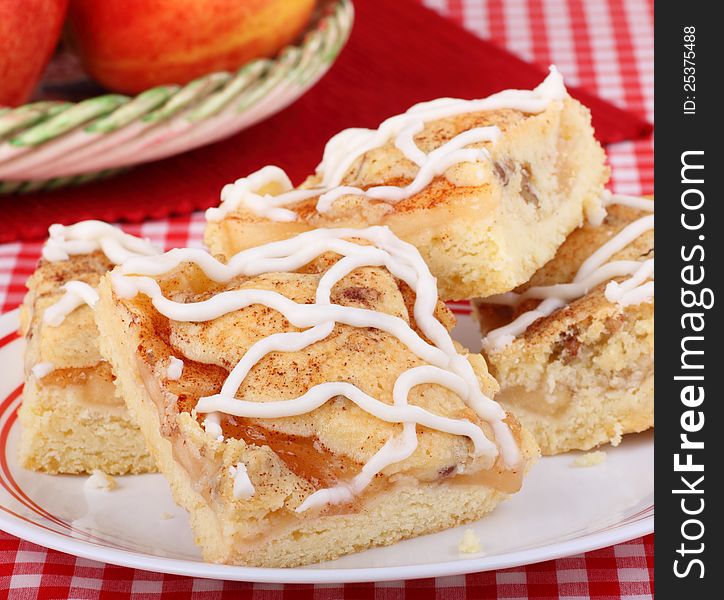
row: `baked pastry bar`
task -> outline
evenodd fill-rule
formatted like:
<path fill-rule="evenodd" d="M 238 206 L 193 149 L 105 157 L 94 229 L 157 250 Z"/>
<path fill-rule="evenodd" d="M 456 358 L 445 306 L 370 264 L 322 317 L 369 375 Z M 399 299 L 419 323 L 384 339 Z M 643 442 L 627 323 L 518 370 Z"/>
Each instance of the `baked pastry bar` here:
<path fill-rule="evenodd" d="M 575 449 L 587 450 L 604 443 L 618 444 L 623 434 L 642 431 L 653 426 L 654 408 L 654 348 L 653 258 L 654 254 L 653 215 L 653 200 L 613 196 L 609 201 L 608 215 L 600 226 L 586 225 L 570 235 L 555 257 L 515 293 L 473 302 L 484 337 L 484 355 L 501 387 L 496 399 L 533 433 L 544 454 L 554 454 Z M 544 295 L 549 295 L 547 308 L 539 303 Z M 567 286 L 549 287 L 576 282 Z"/>
<path fill-rule="evenodd" d="M 583 222 L 584 212 L 595 212 L 608 174 L 603 150 L 595 139 L 588 109 L 569 97 L 559 73 L 555 69 L 539 87 L 531 91 L 508 90 L 482 100 L 441 99 L 417 105 L 405 113 L 386 120 L 377 130 L 348 129 L 329 140 L 316 174 L 295 190 L 282 170 L 270 166 L 223 189 L 221 206 L 207 211 L 206 243 L 214 254 L 229 257 L 240 250 L 276 239 L 285 239 L 309 228 L 385 225 L 419 249 L 437 280 L 443 300 L 463 299 L 508 291 L 528 280 L 537 269 L 551 259 L 566 236 Z"/>
<path fill-rule="evenodd" d="M 102 250 L 95 250 L 82 239 L 72 239 L 75 233 L 82 232 L 88 223 L 73 227 L 53 226 L 51 240 L 46 246 L 43 258 L 27 284 L 28 290 L 21 308 L 21 332 L 27 340 L 25 359 L 25 382 L 19 417 L 22 426 L 19 453 L 20 463 L 27 468 L 53 473 L 90 473 L 97 469 L 110 474 L 139 473 L 156 470 L 140 432 L 130 418 L 122 398 L 116 395 L 111 367 L 100 355 L 97 330 L 91 308 L 72 292 L 77 290 L 92 302 L 93 290 L 103 274 L 114 265 Z M 71 251 L 87 250 L 87 253 L 68 255 L 63 248 L 67 243 Z M 72 281 L 71 292 L 63 288 Z"/>
<path fill-rule="evenodd" d="M 476 520 L 520 487 L 523 474 L 539 451 L 530 436 L 490 398 L 497 387 L 480 355 L 467 353 L 448 336 L 454 317 L 437 298 L 435 282 L 415 248 L 401 242 L 384 227 L 355 230 L 317 230 L 238 254 L 226 265 L 200 250 L 174 250 L 157 260 L 131 260 L 102 280 L 97 311 L 102 353 L 112 364 L 119 386 L 179 504 L 190 512 L 193 531 L 207 561 L 286 568 L 321 561 Z"/>

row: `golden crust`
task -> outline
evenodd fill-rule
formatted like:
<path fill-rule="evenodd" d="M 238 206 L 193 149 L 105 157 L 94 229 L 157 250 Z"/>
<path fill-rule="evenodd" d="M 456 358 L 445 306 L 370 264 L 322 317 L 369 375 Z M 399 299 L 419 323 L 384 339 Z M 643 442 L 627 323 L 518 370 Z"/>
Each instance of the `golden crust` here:
<path fill-rule="evenodd" d="M 170 479 L 176 500 L 190 511 L 197 539 L 209 560 L 245 564 L 290 566 L 332 558 L 353 551 L 432 531 L 478 517 L 519 486 L 522 472 L 538 453 L 529 435 L 510 417 L 511 426 L 523 449 L 524 463 L 512 471 L 472 454 L 469 439 L 417 426 L 419 446 L 412 456 L 385 469 L 353 503 L 299 514 L 294 511 L 313 491 L 351 479 L 401 426 L 380 421 L 340 396 L 311 412 L 294 418 L 258 419 L 223 417 L 224 442 L 206 434 L 194 409 L 198 397 L 218 392 L 229 370 L 255 341 L 274 333 L 296 330 L 279 313 L 255 304 L 206 323 L 185 323 L 170 321 L 155 311 L 144 295 L 125 300 L 114 295 L 109 278 L 103 278 L 97 315 L 103 353 L 112 363 L 128 406 L 138 419 L 163 473 Z M 301 351 L 268 354 L 249 373 L 237 395 L 260 402 L 297 397 L 317 383 L 346 380 L 379 400 L 391 405 L 393 381 L 403 371 L 422 362 L 394 337 L 379 330 L 337 324 L 330 337 Z M 239 277 L 221 286 L 209 282 L 196 267 L 184 264 L 157 280 L 165 295 L 184 302 L 200 300 L 220 291 L 249 288 L 274 290 L 297 302 L 311 302 L 325 264 L 296 273 L 273 273 L 251 278 Z M 370 308 L 403 318 L 415 328 L 409 289 L 381 268 L 360 268 L 333 287 L 333 303 Z M 491 432 L 457 395 L 435 384 L 420 385 L 411 392 L 409 402 L 444 416 L 469 419 Z M 442 488 L 454 485 L 458 471 L 478 479 L 447 495 L 467 498 L 468 508 L 448 507 L 432 519 L 430 500 L 444 496 Z M 249 500 L 233 498 L 230 470 L 242 460 L 256 491 Z M 485 393 L 492 394 L 497 387 L 480 355 L 468 355 Z M 426 508 L 419 515 L 409 506 L 389 505 L 387 498 L 405 497 L 409 486 L 418 485 L 416 502 Z M 180 380 L 169 381 L 165 371 L 171 354 L 185 362 Z M 392 531 L 374 533 L 380 525 L 372 523 L 380 511 L 392 519 Z M 437 309 L 442 321 L 452 328 L 453 318 L 441 302 Z M 356 531 L 332 533 L 334 523 L 345 522 Z M 348 544 L 354 534 L 365 540 Z M 342 537 L 330 545 L 331 535 Z"/>
<path fill-rule="evenodd" d="M 19 419 L 22 426 L 18 459 L 23 467 L 54 474 L 69 474 L 91 473 L 97 469 L 112 475 L 153 472 L 156 468 L 137 427 L 130 417 L 122 400 L 116 396 L 112 380 L 105 371 L 110 369 L 104 361 L 99 366 L 80 370 L 64 369 L 52 372 L 54 383 L 29 377 L 24 387 L 22 404 L 19 410 Z"/>
<path fill-rule="evenodd" d="M 534 434 L 544 454 L 554 454 L 573 449 L 587 450 L 605 442 L 618 443 L 622 434 L 641 431 L 653 426 L 653 301 L 622 307 L 605 299 L 605 281 L 589 293 L 547 316 L 535 321 L 506 348 L 484 353 L 492 372 L 501 385 L 501 391 L 496 398 Z M 624 227 L 646 213 L 618 205 L 608 207 L 608 216 L 600 228 L 587 225 L 572 233 L 553 259 L 516 291 L 523 291 L 533 285 L 547 285 L 570 282 L 583 261 Z M 539 300 L 528 300 L 515 309 L 486 303 L 484 299 L 474 301 L 475 313 L 484 334 L 511 321 L 522 312 L 535 308 Z M 642 235 L 616 255 L 612 259 L 640 260 L 654 256 L 653 230 Z"/>
<path fill-rule="evenodd" d="M 386 224 L 401 238 L 417 246 L 437 279 L 443 300 L 485 296 L 510 290 L 526 280 L 551 257 L 568 234 L 583 221 L 584 212 L 595 209 L 608 174 L 603 151 L 593 137 L 588 110 L 572 99 L 554 103 L 542 114 L 528 115 L 509 110 L 468 114 L 432 122 L 414 139 L 424 152 L 437 147 L 467 128 L 497 124 L 504 134 L 493 147 L 488 142 L 471 146 L 489 148 L 491 161 L 454 165 L 419 193 L 393 204 L 350 195 L 339 198 L 329 213 L 320 214 L 315 211 L 316 197 L 289 207 L 298 214 L 298 220 L 290 223 L 270 222 L 241 207 L 220 222 L 208 222 L 204 239 L 214 254 L 229 257 L 241 250 L 273 240 L 287 238 L 313 227 L 360 227 Z M 418 169 L 391 143 L 362 155 L 351 167 L 341 184 L 366 188 L 376 185 L 404 185 L 410 182 Z M 313 175 L 302 187 L 315 187 L 320 181 Z"/>

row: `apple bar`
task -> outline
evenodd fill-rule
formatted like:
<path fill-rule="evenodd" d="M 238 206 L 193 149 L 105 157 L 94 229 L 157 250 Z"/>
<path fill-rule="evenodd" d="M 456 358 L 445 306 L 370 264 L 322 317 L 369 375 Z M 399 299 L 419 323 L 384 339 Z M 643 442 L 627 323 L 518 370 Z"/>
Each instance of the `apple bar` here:
<path fill-rule="evenodd" d="M 653 263 L 654 259 L 653 200 L 614 196 L 609 201 L 606 219 L 599 225 L 587 224 L 570 235 L 555 257 L 514 293 L 478 300 L 473 304 L 483 335 L 483 354 L 502 389 L 495 398 L 533 433 L 544 454 L 555 454 L 575 449 L 586 450 L 605 443 L 618 444 L 624 434 L 643 431 L 654 425 L 654 338 Z"/>
<path fill-rule="evenodd" d="M 387 230 L 370 228 L 351 231 L 315 230 L 235 255 L 226 265 L 202 250 L 178 249 L 159 258 L 130 260 L 103 278 L 96 316 L 101 334 L 101 350 L 117 375 L 116 381 L 178 503 L 190 512 L 192 529 L 207 561 L 282 568 L 313 563 L 477 520 L 518 489 L 538 450 L 530 435 L 491 398 L 497 387 L 481 355 L 467 352 L 449 337 L 455 319 L 437 296 L 435 281 L 418 253 Z"/>
<path fill-rule="evenodd" d="M 386 226 L 419 249 L 437 280 L 443 300 L 463 299 L 506 292 L 525 282 L 553 256 L 568 234 L 583 223 L 585 215 L 599 212 L 599 199 L 608 176 L 604 153 L 594 136 L 589 111 L 568 95 L 560 75 L 553 67 L 548 78 L 534 90 L 507 90 L 481 100 L 441 99 L 420 104 L 383 122 L 378 129 L 348 129 L 329 140 L 316 173 L 295 190 L 281 168 L 269 166 L 224 188 L 220 206 L 207 211 L 206 243 L 214 254 L 229 258 L 240 250 L 269 241 L 288 238 L 310 228 Z"/>
<path fill-rule="evenodd" d="M 97 226 L 97 222 L 85 222 L 71 227 L 51 226 L 51 239 L 45 245 L 43 258 L 27 284 L 28 290 L 21 308 L 21 331 L 27 342 L 25 357 L 25 383 L 19 415 L 21 426 L 19 460 L 24 467 L 50 473 L 90 473 L 97 469 L 109 474 L 142 473 L 156 470 L 141 433 L 130 417 L 122 398 L 116 394 L 111 365 L 101 357 L 92 307 L 97 297 L 95 290 L 102 276 L 114 264 L 104 253 L 82 238 L 84 229 Z M 108 225 L 102 224 L 122 240 L 125 235 Z M 134 238 L 134 244 L 146 244 Z M 67 254 L 66 249 L 76 254 Z"/>

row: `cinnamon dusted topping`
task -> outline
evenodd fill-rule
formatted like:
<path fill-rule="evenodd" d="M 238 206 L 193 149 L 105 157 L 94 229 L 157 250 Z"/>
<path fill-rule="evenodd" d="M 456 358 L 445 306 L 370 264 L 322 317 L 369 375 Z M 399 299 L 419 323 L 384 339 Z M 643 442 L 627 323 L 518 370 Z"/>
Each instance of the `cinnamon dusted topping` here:
<path fill-rule="evenodd" d="M 205 253 L 189 249 L 178 249 L 159 258 L 130 260 L 111 276 L 114 292 L 121 298 L 133 298 L 141 292 L 153 305 L 156 345 L 166 345 L 166 350 L 150 347 L 146 355 L 151 365 L 168 358 L 168 343 L 175 344 L 191 361 L 213 363 L 232 369 L 219 392 L 199 397 L 194 410 L 204 416 L 207 433 L 223 442 L 225 428 L 234 427 L 234 435 L 250 436 L 250 423 L 271 420 L 282 428 L 263 426 L 265 446 L 281 451 L 279 458 L 309 482 L 334 481 L 338 484 L 318 489 L 295 509 L 299 511 L 350 502 L 389 467 L 394 474 L 398 464 L 412 456 L 426 430 L 465 437 L 473 444 L 461 446 L 467 456 L 456 455 L 459 464 L 475 464 L 475 469 L 492 465 L 499 454 L 506 469 L 518 464 L 520 453 L 500 407 L 483 394 L 471 360 L 456 347 L 444 325 L 436 319 L 438 303 L 436 283 L 416 248 L 399 240 L 388 228 L 363 229 L 319 229 L 285 241 L 261 246 L 236 255 L 228 264 L 220 263 Z M 307 424 L 303 416 L 338 398 L 342 398 L 356 410 L 401 427 L 380 446 L 370 441 L 355 449 L 337 441 L 346 456 L 365 455 L 364 466 L 350 478 L 340 479 L 352 466 L 327 451 L 309 435 L 279 437 L 286 420 Z M 358 386 L 359 371 L 338 362 L 326 376 L 324 364 L 313 363 L 324 355 L 324 349 L 342 343 L 347 351 L 370 357 L 371 345 L 398 343 L 408 357 L 387 384 Z M 474 418 L 457 418 L 449 408 L 442 413 L 407 402 L 412 389 L 433 384 L 446 390 L 439 401 L 451 394 Z M 303 362 L 303 379 L 294 376 L 289 395 L 269 392 L 268 381 L 287 378 L 295 351 Z M 329 252 L 343 256 L 320 275 L 290 274 Z M 400 314 L 400 290 L 395 280 L 402 280 L 413 290 L 415 324 L 424 338 L 411 327 L 411 313 Z M 213 281 L 227 283 L 226 289 L 202 284 L 188 294 L 187 282 L 197 270 Z M 311 453 L 325 456 L 333 471 L 310 471 L 311 461 L 299 460 Z M 257 321 L 257 328 L 239 328 L 236 319 Z M 391 404 L 380 399 L 380 393 L 388 396 L 394 387 Z M 386 275 L 379 282 L 371 285 L 378 273 Z M 225 419 L 224 414 L 236 417 L 236 425 Z M 158 281 L 148 275 L 169 274 Z M 425 472 L 421 465 L 409 473 Z M 160 315 L 169 320 L 170 324 L 159 322 Z"/>
<path fill-rule="evenodd" d="M 242 207 L 273 221 L 290 222 L 298 219 L 297 204 L 314 201 L 314 211 L 323 214 L 332 210 L 335 202 L 342 197 L 359 197 L 369 201 L 382 201 L 392 205 L 415 196 L 447 172 L 464 164 L 488 162 L 491 156 L 487 147 L 498 141 L 503 124 L 524 114 L 539 114 L 551 105 L 568 97 L 562 77 L 553 65 L 547 78 L 533 90 L 507 90 L 484 99 L 470 100 L 443 98 L 415 105 L 404 113 L 387 119 L 376 129 L 349 129 L 341 131 L 327 143 L 322 160 L 308 189 L 294 189 L 286 173 L 277 167 L 268 166 L 222 189 L 221 206 L 207 210 L 207 221 L 218 221 Z M 402 156 L 398 167 L 413 172 L 377 172 L 375 154 L 392 145 Z M 370 181 L 357 181 L 363 161 L 369 173 L 379 175 Z M 531 201 L 538 198 L 528 184 L 525 192 Z M 493 113 L 501 118 L 488 121 Z"/>
<path fill-rule="evenodd" d="M 371 307 L 378 303 L 380 295 L 379 291 L 375 290 L 374 288 L 368 287 L 354 286 L 356 287 L 346 287 L 342 294 L 344 298 L 352 302 L 360 304 L 366 307 Z"/>

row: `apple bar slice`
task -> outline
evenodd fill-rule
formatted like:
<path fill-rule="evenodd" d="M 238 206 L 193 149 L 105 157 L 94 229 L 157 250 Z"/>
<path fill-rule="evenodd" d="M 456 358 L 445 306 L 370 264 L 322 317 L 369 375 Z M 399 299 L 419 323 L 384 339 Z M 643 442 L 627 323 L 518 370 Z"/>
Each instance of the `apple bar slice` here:
<path fill-rule="evenodd" d="M 101 357 L 98 345 L 98 332 L 91 307 L 86 302 L 93 303 L 95 289 L 102 275 L 115 265 L 102 251 L 88 246 L 88 240 L 67 239 L 93 221 L 71 227 L 53 226 L 54 235 L 46 246 L 46 254 L 27 283 L 28 289 L 21 310 L 21 331 L 27 342 L 25 357 L 25 383 L 19 417 L 22 427 L 19 452 L 20 463 L 27 468 L 53 473 L 90 473 L 97 469 L 109 474 L 140 473 L 154 471 L 155 467 L 140 431 L 130 417 L 123 401 L 116 393 L 111 365 Z M 61 247 L 67 244 L 75 254 L 65 254 Z M 119 230 L 114 230 L 119 239 L 125 239 Z M 143 241 L 134 238 L 138 244 L 146 245 Z M 81 251 L 77 245 L 87 246 Z"/>
<path fill-rule="evenodd" d="M 533 273 L 550 259 L 568 234 L 582 224 L 586 213 L 596 214 L 608 174 L 604 152 L 595 138 L 588 109 L 568 96 L 559 74 L 554 70 L 536 90 L 508 90 L 482 100 L 441 99 L 418 105 L 382 123 L 378 129 L 346 129 L 330 140 L 316 174 L 295 190 L 282 170 L 270 166 L 223 189 L 221 206 L 208 210 L 205 240 L 213 254 L 228 257 L 245 248 L 276 239 L 285 239 L 309 228 L 384 225 L 418 248 L 438 281 L 440 294 L 443 300 L 463 299 L 506 292 L 527 281 Z"/>
<path fill-rule="evenodd" d="M 179 249 L 152 260 L 131 260 L 102 279 L 97 314 L 103 356 L 112 363 L 119 387 L 178 503 L 189 511 L 196 539 L 208 561 L 272 567 L 289 567 L 333 559 L 342 555 L 459 525 L 479 518 L 521 487 L 523 475 L 539 453 L 530 435 L 490 397 L 497 387 L 480 355 L 468 353 L 449 338 L 454 317 L 438 299 L 435 282 L 417 251 L 381 227 L 357 230 L 317 230 L 240 253 L 224 265 L 201 250 Z"/>
<path fill-rule="evenodd" d="M 570 235 L 555 257 L 514 293 L 475 301 L 474 308 L 484 336 L 483 345 L 485 357 L 501 387 L 496 399 L 533 433 L 544 454 L 555 454 L 575 449 L 587 450 L 604 443 L 618 444 L 623 434 L 642 431 L 654 426 L 654 346 L 653 260 L 654 256 L 653 200 L 613 196 L 605 221 L 598 226 L 588 224 Z"/>

